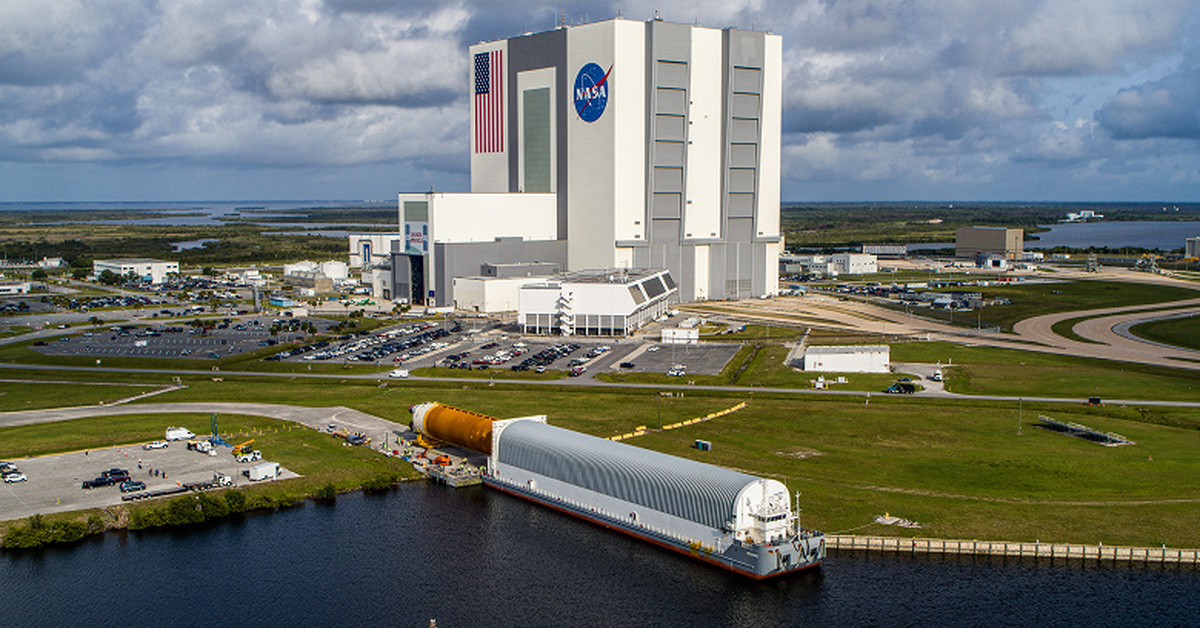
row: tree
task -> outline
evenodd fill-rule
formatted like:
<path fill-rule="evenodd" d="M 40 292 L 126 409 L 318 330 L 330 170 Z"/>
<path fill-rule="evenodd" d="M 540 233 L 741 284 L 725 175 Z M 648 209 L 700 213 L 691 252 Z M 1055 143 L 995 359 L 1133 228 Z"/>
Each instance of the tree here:
<path fill-rule="evenodd" d="M 45 270 L 41 268 L 36 268 L 31 274 L 31 279 L 40 281 L 48 278 L 48 275 Z"/>
<path fill-rule="evenodd" d="M 121 276 L 114 273 L 110 270 L 106 269 L 101 272 L 97 279 L 103 285 L 111 286 L 119 284 L 122 280 Z"/>

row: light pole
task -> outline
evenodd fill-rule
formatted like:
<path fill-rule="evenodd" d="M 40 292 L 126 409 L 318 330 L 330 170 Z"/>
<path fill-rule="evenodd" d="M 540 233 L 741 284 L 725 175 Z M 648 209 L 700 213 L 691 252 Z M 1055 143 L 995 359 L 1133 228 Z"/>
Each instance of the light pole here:
<path fill-rule="evenodd" d="M 1023 408 L 1023 399 L 1019 397 L 1018 426 L 1017 434 L 1018 436 L 1022 435 L 1021 428 Z"/>

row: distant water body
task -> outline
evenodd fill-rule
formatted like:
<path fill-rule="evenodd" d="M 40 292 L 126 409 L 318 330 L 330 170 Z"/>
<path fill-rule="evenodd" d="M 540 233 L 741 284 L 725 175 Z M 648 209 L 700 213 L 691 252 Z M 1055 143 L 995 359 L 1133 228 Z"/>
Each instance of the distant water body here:
<path fill-rule="evenodd" d="M 1047 226 L 1051 231 L 1036 234 L 1037 240 L 1026 239 L 1024 245 L 1027 250 L 1049 249 L 1057 246 L 1084 249 L 1091 247 L 1106 247 L 1110 248 L 1131 247 L 1160 250 L 1164 252 L 1184 248 L 1186 238 L 1200 237 L 1200 221 L 1098 221 L 1083 223 L 1061 223 Z M 955 248 L 954 242 L 911 244 L 906 248 L 911 252 Z"/>
<path fill-rule="evenodd" d="M 1187 238 L 1200 236 L 1200 221 L 1159 221 L 1115 222 L 1098 221 L 1082 223 L 1062 223 L 1049 226 L 1050 231 L 1036 234 L 1038 240 L 1026 240 L 1025 249 L 1046 249 L 1061 246 L 1075 248 L 1102 247 L 1134 247 L 1167 251 L 1183 248 Z"/>
<path fill-rule="evenodd" d="M 422 481 L 382 495 L 346 495 L 331 505 L 311 504 L 270 514 L 160 532 L 111 534 L 68 548 L 22 553 L 0 552 L 0 607 L 5 626 L 210 626 L 228 623 L 252 626 L 386 626 L 424 628 L 435 617 L 440 628 L 491 626 L 535 627 L 644 626 L 732 627 L 953 626 L 1195 626 L 1200 618 L 1200 569 L 1185 567 L 959 557 L 919 557 L 833 552 L 822 568 L 767 582 L 755 582 L 557 512 L 480 487 L 459 491 Z"/>
<path fill-rule="evenodd" d="M 395 207 L 395 201 L 333 200 L 310 200 L 264 201 L 247 200 L 243 201 L 146 202 L 14 202 L 0 203 L 0 211 L 107 211 L 164 213 L 169 215 L 154 218 L 93 221 L 97 224 L 155 225 L 166 226 L 196 226 L 221 225 L 226 218 L 266 218 L 279 216 L 283 212 L 300 209 L 338 207 Z"/>

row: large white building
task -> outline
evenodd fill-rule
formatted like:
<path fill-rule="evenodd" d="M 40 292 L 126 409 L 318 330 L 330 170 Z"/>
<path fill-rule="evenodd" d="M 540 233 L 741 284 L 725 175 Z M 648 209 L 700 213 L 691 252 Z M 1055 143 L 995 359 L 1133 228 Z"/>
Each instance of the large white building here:
<path fill-rule="evenodd" d="M 131 274 L 141 280 L 156 284 L 165 282 L 171 274 L 179 274 L 179 263 L 175 262 L 143 258 L 128 258 L 122 259 L 94 260 L 93 265 L 93 274 L 98 277 L 107 270 L 119 276 Z"/>
<path fill-rule="evenodd" d="M 404 247 L 392 256 L 393 296 L 442 306 L 454 303 L 452 278 L 479 275 L 481 265 L 535 263 L 571 271 L 600 268 L 667 268 L 679 283 L 677 299 L 686 301 L 761 296 L 778 292 L 777 261 L 780 248 L 781 39 L 775 35 L 748 31 L 616 18 L 471 46 L 471 194 L 400 194 L 399 208 Z"/>

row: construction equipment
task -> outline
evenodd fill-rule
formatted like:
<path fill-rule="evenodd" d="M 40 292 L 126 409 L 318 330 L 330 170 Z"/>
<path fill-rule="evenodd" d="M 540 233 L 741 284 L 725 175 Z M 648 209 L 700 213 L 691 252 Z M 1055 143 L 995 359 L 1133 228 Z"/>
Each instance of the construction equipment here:
<path fill-rule="evenodd" d="M 251 449 L 250 445 L 255 442 L 255 439 L 251 439 L 238 445 L 233 448 L 232 453 L 235 457 L 245 453 L 249 453 Z"/>
<path fill-rule="evenodd" d="M 262 458 L 261 452 L 257 450 L 251 451 L 244 451 L 235 455 L 236 461 L 240 463 L 249 462 L 255 462 L 261 460 Z"/>

